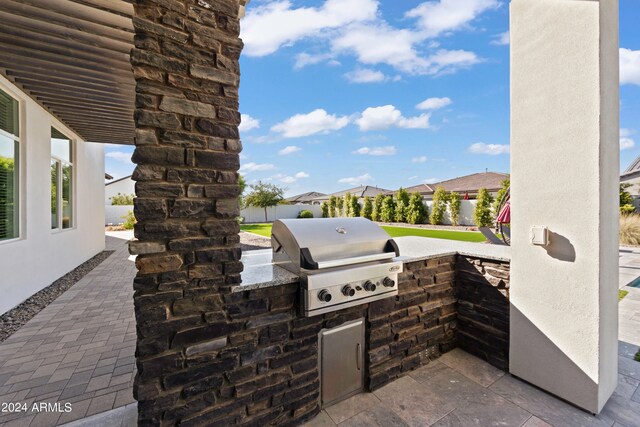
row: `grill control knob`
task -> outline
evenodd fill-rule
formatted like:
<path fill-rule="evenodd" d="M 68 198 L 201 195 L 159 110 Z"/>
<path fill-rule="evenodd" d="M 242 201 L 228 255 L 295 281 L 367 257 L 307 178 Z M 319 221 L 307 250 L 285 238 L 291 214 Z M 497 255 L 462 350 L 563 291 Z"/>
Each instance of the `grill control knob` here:
<path fill-rule="evenodd" d="M 350 285 L 347 285 L 343 287 L 342 292 L 345 296 L 352 297 L 356 294 L 356 290 L 351 287 Z"/>
<path fill-rule="evenodd" d="M 326 290 L 322 290 L 318 293 L 318 297 L 321 301 L 326 302 L 330 302 L 332 298 L 332 295 Z"/>
<path fill-rule="evenodd" d="M 363 286 L 366 291 L 372 292 L 376 290 L 376 286 L 373 282 L 369 281 L 366 281 Z"/>
<path fill-rule="evenodd" d="M 386 287 L 394 287 L 395 285 L 395 281 L 388 277 L 385 277 L 383 280 L 383 285 Z"/>

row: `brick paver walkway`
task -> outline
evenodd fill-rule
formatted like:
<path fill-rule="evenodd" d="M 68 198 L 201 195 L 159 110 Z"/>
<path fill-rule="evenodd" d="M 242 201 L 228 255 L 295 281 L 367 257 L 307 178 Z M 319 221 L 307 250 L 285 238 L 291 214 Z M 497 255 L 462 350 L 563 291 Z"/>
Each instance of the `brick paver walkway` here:
<path fill-rule="evenodd" d="M 34 317 L 22 328 L 0 345 L 0 403 L 27 403 L 27 412 L 8 413 L 0 411 L 0 426 L 54 426 L 133 403 L 132 389 L 135 361 L 134 357 L 136 333 L 133 311 L 133 294 L 132 281 L 136 271 L 135 264 L 129 257 L 124 239 L 107 237 L 107 248 L 116 251 L 75 285 Z M 35 412 L 31 410 L 34 402 L 72 403 L 71 413 Z"/>

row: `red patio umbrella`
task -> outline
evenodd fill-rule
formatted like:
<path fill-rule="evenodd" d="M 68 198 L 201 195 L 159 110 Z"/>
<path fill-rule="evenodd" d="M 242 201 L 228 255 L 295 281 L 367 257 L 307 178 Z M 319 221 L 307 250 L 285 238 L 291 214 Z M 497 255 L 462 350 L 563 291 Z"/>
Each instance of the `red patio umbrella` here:
<path fill-rule="evenodd" d="M 497 218 L 497 222 L 499 223 L 506 224 L 510 224 L 510 201 L 506 201 L 505 204 L 499 214 Z"/>
<path fill-rule="evenodd" d="M 464 198 L 464 200 L 469 200 L 469 196 L 468 192 L 466 192 Z"/>

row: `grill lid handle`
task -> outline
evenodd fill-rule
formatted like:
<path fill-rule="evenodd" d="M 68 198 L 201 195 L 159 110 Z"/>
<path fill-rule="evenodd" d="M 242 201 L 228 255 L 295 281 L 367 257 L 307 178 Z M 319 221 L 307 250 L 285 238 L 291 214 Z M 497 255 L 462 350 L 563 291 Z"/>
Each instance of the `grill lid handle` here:
<path fill-rule="evenodd" d="M 399 256 L 399 249 L 396 243 L 393 239 L 389 239 L 384 248 L 384 252 L 375 254 L 355 257 L 329 261 L 318 262 L 314 260 L 309 249 L 305 248 L 300 248 L 300 267 L 304 269 L 315 270 L 325 268 L 337 267 L 347 265 L 372 261 L 390 259 L 395 256 Z"/>

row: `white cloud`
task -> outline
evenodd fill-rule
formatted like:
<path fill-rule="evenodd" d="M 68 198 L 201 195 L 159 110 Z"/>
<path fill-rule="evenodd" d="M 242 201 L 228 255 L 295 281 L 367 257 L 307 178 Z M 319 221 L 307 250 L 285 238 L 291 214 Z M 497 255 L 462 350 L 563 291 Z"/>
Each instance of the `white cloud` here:
<path fill-rule="evenodd" d="M 416 108 L 420 110 L 434 110 L 442 108 L 452 104 L 452 100 L 448 97 L 438 98 L 429 98 L 416 105 Z"/>
<path fill-rule="evenodd" d="M 301 151 L 301 148 L 296 146 L 287 146 L 279 151 L 278 154 L 282 156 L 291 154 L 296 152 Z"/>
<path fill-rule="evenodd" d="M 401 112 L 392 105 L 386 105 L 378 107 L 370 107 L 364 110 L 359 118 L 355 122 L 361 131 L 380 130 L 387 129 L 391 127 L 395 127 L 409 129 L 425 129 L 429 128 L 429 120 L 430 116 L 427 112 L 419 116 L 406 118 L 402 116 Z"/>
<path fill-rule="evenodd" d="M 365 68 L 360 68 L 349 72 L 344 75 L 347 80 L 352 83 L 370 83 L 383 82 L 388 78 L 381 71 Z"/>
<path fill-rule="evenodd" d="M 620 55 L 620 84 L 631 84 L 640 85 L 640 50 L 635 51 L 621 47 L 619 51 Z"/>
<path fill-rule="evenodd" d="M 396 154 L 396 146 L 384 146 L 382 147 L 363 147 L 359 149 L 352 152 L 354 154 L 368 155 L 375 156 L 388 156 Z"/>
<path fill-rule="evenodd" d="M 301 171 L 292 176 L 285 176 L 279 175 L 277 176 L 281 182 L 289 184 L 296 182 L 299 179 L 307 178 L 310 176 L 308 173 Z"/>
<path fill-rule="evenodd" d="M 361 63 L 369 65 L 387 64 L 402 72 L 415 75 L 433 75 L 450 73 L 481 61 L 473 52 L 458 50 L 451 51 L 442 49 L 437 51 L 433 55 L 422 56 L 416 46 L 424 40 L 424 35 L 408 29 L 399 29 L 389 26 L 386 22 L 380 21 L 375 23 L 363 24 L 355 24 L 351 26 L 341 34 L 332 40 L 332 50 L 337 54 L 354 54 Z"/>
<path fill-rule="evenodd" d="M 303 68 L 309 65 L 314 65 L 326 61 L 331 60 L 329 65 L 336 65 L 335 63 L 331 62 L 333 55 L 329 53 L 330 54 L 310 54 L 303 52 L 296 55 L 296 61 L 294 64 L 294 69 L 298 70 Z M 337 65 L 340 65 L 339 62 Z"/>
<path fill-rule="evenodd" d="M 620 150 L 624 150 L 627 149 L 632 148 L 635 146 L 635 142 L 633 139 L 629 138 L 623 138 L 625 137 L 621 138 L 620 139 Z"/>
<path fill-rule="evenodd" d="M 329 115 L 324 109 L 317 109 L 307 114 L 297 114 L 282 122 L 273 126 L 271 130 L 275 132 L 281 133 L 283 137 L 292 138 L 309 136 L 318 133 L 326 133 L 344 128 L 350 121 L 349 117 L 345 116 L 339 117 L 335 115 Z"/>
<path fill-rule="evenodd" d="M 272 170 L 276 167 L 272 164 L 261 164 L 253 162 L 251 162 L 241 165 L 240 170 L 241 172 L 245 172 L 245 173 L 249 172 L 258 171 L 265 171 Z"/>
<path fill-rule="evenodd" d="M 410 181 L 412 181 L 418 178 L 418 176 L 416 175 L 412 176 L 407 179 Z"/>
<path fill-rule="evenodd" d="M 425 163 L 427 160 L 427 156 L 420 156 L 418 157 L 414 157 L 411 159 L 412 163 Z"/>
<path fill-rule="evenodd" d="M 375 0 L 326 0 L 321 7 L 306 7 L 294 8 L 292 2 L 288 0 L 281 0 L 252 6 L 248 11 L 242 22 L 242 29 L 241 36 L 245 45 L 243 54 L 250 56 L 264 56 L 275 52 L 282 46 L 287 46 L 307 37 L 317 36 L 330 29 L 339 28 L 354 22 L 367 21 L 375 18 L 379 3 Z"/>
<path fill-rule="evenodd" d="M 120 151 L 111 151 L 113 152 L 109 152 L 105 153 L 105 157 L 111 158 L 118 161 L 125 163 L 131 163 L 131 161 L 132 153 Z"/>
<path fill-rule="evenodd" d="M 425 37 L 431 38 L 465 28 L 474 19 L 483 12 L 490 9 L 498 7 L 500 3 L 496 0 L 441 0 L 439 1 L 430 1 L 422 3 L 415 8 L 407 12 L 404 16 L 418 19 L 418 23 Z"/>
<path fill-rule="evenodd" d="M 504 32 L 493 36 L 494 40 L 491 41 L 491 44 L 494 45 L 504 46 L 510 44 L 510 34 L 509 30 Z"/>
<path fill-rule="evenodd" d="M 338 183 L 343 183 L 353 185 L 363 185 L 371 181 L 374 179 L 369 173 L 365 173 L 365 174 L 359 176 L 353 177 L 342 178 L 338 180 Z"/>
<path fill-rule="evenodd" d="M 259 120 L 254 118 L 247 114 L 241 114 L 241 122 L 238 128 L 240 132 L 245 132 L 260 127 L 260 123 Z"/>
<path fill-rule="evenodd" d="M 491 155 L 508 154 L 510 151 L 510 146 L 508 145 L 491 144 L 479 143 L 475 143 L 469 147 L 468 151 L 475 154 L 486 154 Z"/>

